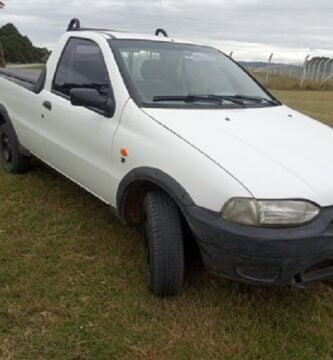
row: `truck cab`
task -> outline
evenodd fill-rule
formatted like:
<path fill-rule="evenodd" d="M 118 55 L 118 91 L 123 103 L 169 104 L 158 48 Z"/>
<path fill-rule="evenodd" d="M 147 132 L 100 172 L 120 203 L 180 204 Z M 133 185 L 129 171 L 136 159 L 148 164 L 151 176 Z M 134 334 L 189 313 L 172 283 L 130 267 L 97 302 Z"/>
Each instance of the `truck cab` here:
<path fill-rule="evenodd" d="M 38 77 L 6 71 L 0 71 L 0 154 L 5 169 L 15 174 L 29 171 L 32 155 L 41 160 L 109 205 L 115 215 L 125 222 L 131 221 L 142 224 L 148 286 L 158 296 L 179 295 L 183 285 L 185 268 L 184 241 L 186 229 L 190 230 L 199 246 L 204 264 L 210 272 L 225 277 L 254 284 L 303 286 L 309 282 L 333 275 L 333 236 L 330 225 L 333 220 L 333 188 L 330 180 L 333 175 L 333 166 L 329 158 L 333 137 L 331 129 L 283 105 L 245 70 L 222 52 L 209 46 L 171 38 L 160 28 L 153 36 L 102 29 L 86 29 L 74 18 L 52 53 L 45 68 Z"/>

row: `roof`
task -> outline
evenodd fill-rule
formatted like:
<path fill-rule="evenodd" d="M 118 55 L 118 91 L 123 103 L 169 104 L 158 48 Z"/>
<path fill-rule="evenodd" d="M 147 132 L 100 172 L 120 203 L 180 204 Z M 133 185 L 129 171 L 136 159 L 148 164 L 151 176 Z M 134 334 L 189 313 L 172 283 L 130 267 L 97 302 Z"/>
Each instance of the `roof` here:
<path fill-rule="evenodd" d="M 104 36 L 106 35 L 110 37 L 110 39 L 118 39 L 145 40 L 150 41 L 169 42 L 189 44 L 198 45 L 204 45 L 198 42 L 196 43 L 188 40 L 170 37 L 166 37 L 161 35 L 157 36 L 153 34 L 146 34 L 130 32 L 121 31 L 117 30 L 99 29 L 85 29 L 83 28 L 79 30 L 69 31 L 72 33 L 77 34 L 78 32 L 85 33 L 83 32 L 95 33 L 99 33 Z"/>
<path fill-rule="evenodd" d="M 84 28 L 81 27 L 80 20 L 76 18 L 72 18 L 68 26 L 67 32 L 86 32 L 84 31 L 98 33 L 109 36 L 110 38 L 123 39 L 131 39 L 142 40 L 172 42 L 191 44 L 196 44 L 188 40 L 176 39 L 168 36 L 167 32 L 163 29 L 160 28 L 155 31 L 155 34 L 143 34 L 116 30 L 106 29 Z M 164 36 L 160 36 L 161 33 Z"/>
<path fill-rule="evenodd" d="M 171 42 L 184 43 L 192 43 L 192 41 L 176 38 L 163 36 L 161 35 L 157 36 L 153 34 L 146 34 L 130 32 L 108 31 L 110 32 L 106 32 L 115 38 L 120 39 L 134 39 L 139 40 L 160 41 Z"/>

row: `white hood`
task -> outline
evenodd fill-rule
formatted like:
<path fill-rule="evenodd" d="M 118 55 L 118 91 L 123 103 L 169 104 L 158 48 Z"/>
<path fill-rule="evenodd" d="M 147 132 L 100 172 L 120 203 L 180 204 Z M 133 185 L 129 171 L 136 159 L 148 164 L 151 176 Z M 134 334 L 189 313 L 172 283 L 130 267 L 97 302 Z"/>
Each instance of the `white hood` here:
<path fill-rule="evenodd" d="M 221 110 L 161 109 L 154 108 L 144 109 L 146 113 L 196 147 L 232 174 L 257 198 L 268 198 L 272 199 L 295 198 L 312 200 L 322 206 L 328 206 L 333 205 L 333 133 L 332 129 L 284 106 L 266 108 Z"/>

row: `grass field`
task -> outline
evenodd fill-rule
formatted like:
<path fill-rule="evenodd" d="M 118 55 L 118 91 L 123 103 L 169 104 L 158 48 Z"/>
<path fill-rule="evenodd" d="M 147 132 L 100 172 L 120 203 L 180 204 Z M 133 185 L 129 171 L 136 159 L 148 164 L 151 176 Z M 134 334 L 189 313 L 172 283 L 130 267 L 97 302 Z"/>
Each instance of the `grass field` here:
<path fill-rule="evenodd" d="M 333 82 L 332 80 L 323 84 L 319 82 L 315 82 L 306 80 L 302 86 L 299 79 L 294 79 L 286 76 L 276 75 L 270 74 L 267 85 L 270 89 L 279 90 L 291 90 L 295 91 L 299 90 L 318 91 L 316 90 L 325 91 L 333 91 Z M 262 84 L 266 85 L 266 76 L 265 72 L 253 72 L 252 70 L 252 75 L 256 77 Z"/>
<path fill-rule="evenodd" d="M 134 227 L 125 227 L 111 215 L 107 207 L 79 188 L 39 163 L 35 163 L 33 171 L 26 176 L 12 176 L 0 171 L 0 359 L 250 359 L 333 359 L 333 281 L 314 285 L 305 290 L 257 288 L 215 278 L 206 274 L 198 263 L 188 275 L 183 296 L 177 299 L 161 300 L 154 297 L 145 289 L 142 248 L 140 240 L 140 231 Z M 278 91 L 275 95 L 290 105 L 333 126 L 333 92 L 298 92 Z"/>
<path fill-rule="evenodd" d="M 274 95 L 282 101 L 287 105 L 292 107 L 306 114 L 319 120 L 332 127 L 333 127 L 333 91 L 284 91 L 280 90 L 278 91 L 274 91 Z"/>

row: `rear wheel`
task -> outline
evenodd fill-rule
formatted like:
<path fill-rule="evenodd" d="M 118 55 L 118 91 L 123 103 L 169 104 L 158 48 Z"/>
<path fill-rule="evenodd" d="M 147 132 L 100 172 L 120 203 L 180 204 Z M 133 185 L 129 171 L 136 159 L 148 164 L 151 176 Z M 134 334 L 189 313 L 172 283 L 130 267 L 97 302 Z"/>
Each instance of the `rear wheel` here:
<path fill-rule="evenodd" d="M 163 297 L 180 295 L 183 286 L 184 272 L 184 246 L 181 215 L 177 205 L 169 196 L 160 191 L 152 191 L 146 194 L 144 202 L 144 242 L 146 270 L 146 276 L 149 288 L 156 296 Z"/>
<path fill-rule="evenodd" d="M 19 151 L 19 144 L 16 136 L 13 130 L 9 124 L 5 122 L 0 128 L 0 156 L 1 162 L 3 166 L 8 172 L 17 174 L 29 172 L 30 168 L 30 158 L 21 154 Z"/>

